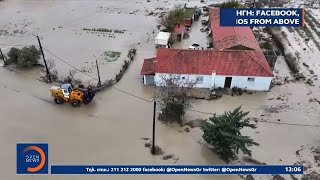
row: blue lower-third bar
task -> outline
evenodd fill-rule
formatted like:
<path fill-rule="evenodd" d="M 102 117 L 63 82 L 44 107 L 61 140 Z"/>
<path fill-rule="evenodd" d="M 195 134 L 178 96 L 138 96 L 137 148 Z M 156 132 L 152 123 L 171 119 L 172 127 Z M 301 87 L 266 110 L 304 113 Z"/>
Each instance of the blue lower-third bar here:
<path fill-rule="evenodd" d="M 149 165 L 51 165 L 51 174 L 303 174 L 303 166 L 299 165 L 258 165 L 260 166 L 246 165 L 242 166 L 236 165 L 217 165 L 219 166 L 211 165 Z"/>

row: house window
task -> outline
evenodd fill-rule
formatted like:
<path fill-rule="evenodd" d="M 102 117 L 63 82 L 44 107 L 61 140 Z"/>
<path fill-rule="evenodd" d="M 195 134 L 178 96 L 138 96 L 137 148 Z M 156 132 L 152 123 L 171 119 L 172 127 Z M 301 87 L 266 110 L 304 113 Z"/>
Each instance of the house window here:
<path fill-rule="evenodd" d="M 255 78 L 248 78 L 247 81 L 250 82 L 254 82 L 255 80 Z"/>
<path fill-rule="evenodd" d="M 196 79 L 196 83 L 200 84 L 203 83 L 203 76 L 197 76 Z"/>

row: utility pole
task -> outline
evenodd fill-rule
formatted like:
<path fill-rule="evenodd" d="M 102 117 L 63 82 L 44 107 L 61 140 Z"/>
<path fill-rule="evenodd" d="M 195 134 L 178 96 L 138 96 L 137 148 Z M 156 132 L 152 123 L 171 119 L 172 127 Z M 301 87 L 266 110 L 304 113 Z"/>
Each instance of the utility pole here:
<path fill-rule="evenodd" d="M 96 61 L 97 70 L 98 76 L 98 86 L 101 87 L 101 81 L 100 77 L 99 68 L 97 60 Z"/>
<path fill-rule="evenodd" d="M 37 37 L 39 44 L 40 48 L 43 58 L 46 70 L 47 74 L 47 75 L 49 82 L 52 82 L 51 79 L 50 73 L 48 68 L 44 54 L 40 40 L 39 36 L 37 36 Z"/>
<path fill-rule="evenodd" d="M 1 58 L 2 57 L 4 64 L 5 65 L 6 65 L 6 61 L 1 49 L 0 47 Z"/>
<path fill-rule="evenodd" d="M 154 103 L 153 118 L 153 128 L 152 143 L 152 153 L 154 156 L 155 152 L 155 123 L 156 109 L 156 102 L 154 99 Z"/>

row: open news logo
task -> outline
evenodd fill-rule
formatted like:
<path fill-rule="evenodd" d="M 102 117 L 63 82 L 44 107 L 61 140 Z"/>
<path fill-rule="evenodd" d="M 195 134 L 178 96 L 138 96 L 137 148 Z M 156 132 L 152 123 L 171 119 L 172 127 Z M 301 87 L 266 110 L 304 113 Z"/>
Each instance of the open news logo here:
<path fill-rule="evenodd" d="M 19 144 L 21 143 L 17 144 L 17 174 L 48 174 L 48 144 Z"/>

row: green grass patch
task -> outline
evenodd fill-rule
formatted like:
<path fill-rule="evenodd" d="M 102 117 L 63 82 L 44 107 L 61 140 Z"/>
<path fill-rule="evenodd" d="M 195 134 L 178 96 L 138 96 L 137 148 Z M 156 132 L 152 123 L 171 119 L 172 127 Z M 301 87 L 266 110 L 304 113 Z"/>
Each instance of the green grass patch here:
<path fill-rule="evenodd" d="M 107 51 L 103 53 L 105 60 L 109 62 L 115 61 L 120 57 L 121 53 L 122 52 L 111 51 Z"/>

